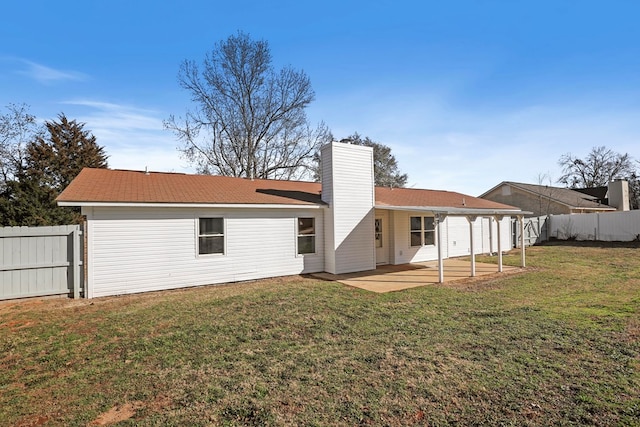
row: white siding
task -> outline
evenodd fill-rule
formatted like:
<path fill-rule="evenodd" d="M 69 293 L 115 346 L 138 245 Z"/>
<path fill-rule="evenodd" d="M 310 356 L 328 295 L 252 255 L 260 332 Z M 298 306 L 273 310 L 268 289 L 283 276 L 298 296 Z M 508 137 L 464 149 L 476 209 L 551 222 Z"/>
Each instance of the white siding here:
<path fill-rule="evenodd" d="M 466 217 L 447 217 L 447 225 L 449 237 L 448 246 L 448 256 L 451 257 L 465 256 L 470 254 L 470 245 L 469 224 Z"/>
<path fill-rule="evenodd" d="M 89 297 L 95 297 L 248 280 L 278 276 L 322 271 L 324 266 L 323 209 L 202 209 L 198 210 L 162 208 L 94 208 L 88 216 L 89 262 Z M 198 217 L 219 216 L 225 218 L 225 255 L 197 255 L 197 225 Z M 297 216 L 316 217 L 316 254 L 297 255 Z"/>
<path fill-rule="evenodd" d="M 500 227 L 501 249 L 504 252 L 508 251 L 512 248 L 511 227 L 511 217 L 505 217 L 499 222 L 494 219 L 491 220 L 492 227 L 490 236 L 491 238 L 491 242 L 489 246 L 485 252 L 497 253 L 498 249 L 498 231 L 497 233 L 498 226 Z"/>
<path fill-rule="evenodd" d="M 335 274 L 375 269 L 374 214 L 373 155 L 372 148 L 339 143 L 331 143 L 322 148 L 323 170 L 323 200 L 329 204 L 327 227 L 327 241 L 325 261 L 325 270 Z"/>
<path fill-rule="evenodd" d="M 501 237 L 501 248 L 503 252 L 509 251 L 512 247 L 512 240 L 511 217 L 505 217 L 500 221 Z"/>

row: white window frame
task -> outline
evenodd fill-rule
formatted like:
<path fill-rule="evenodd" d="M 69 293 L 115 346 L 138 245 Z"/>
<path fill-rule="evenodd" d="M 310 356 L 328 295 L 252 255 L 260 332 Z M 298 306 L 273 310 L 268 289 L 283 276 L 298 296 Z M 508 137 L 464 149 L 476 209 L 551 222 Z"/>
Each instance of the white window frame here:
<path fill-rule="evenodd" d="M 435 246 L 436 242 L 436 235 L 435 218 L 431 216 L 427 216 L 409 215 L 409 247 L 416 247 Z M 412 234 L 420 232 L 420 245 L 412 245 Z M 412 229 L 412 218 L 420 218 L 420 229 Z M 428 232 L 433 233 L 433 243 L 426 243 L 425 234 Z M 426 229 L 426 218 L 431 218 L 432 220 L 433 228 L 429 229 Z"/>
<path fill-rule="evenodd" d="M 300 216 L 296 218 L 295 225 L 295 229 L 296 237 L 295 241 L 296 251 L 296 256 L 304 256 L 313 255 L 317 253 L 317 218 L 313 216 Z M 300 253 L 300 248 L 299 241 L 301 237 L 313 237 L 313 252 Z M 300 219 L 309 219 L 313 220 L 313 234 L 300 234 Z"/>
<path fill-rule="evenodd" d="M 196 257 L 208 257 L 225 256 L 227 249 L 227 244 L 226 221 L 224 217 L 216 216 L 200 216 L 196 218 Z M 206 253 L 200 253 L 200 237 L 223 237 L 223 247 L 222 252 Z M 207 219 L 218 219 L 222 221 L 222 234 L 219 233 L 215 234 L 200 234 L 200 220 L 205 220 Z"/>

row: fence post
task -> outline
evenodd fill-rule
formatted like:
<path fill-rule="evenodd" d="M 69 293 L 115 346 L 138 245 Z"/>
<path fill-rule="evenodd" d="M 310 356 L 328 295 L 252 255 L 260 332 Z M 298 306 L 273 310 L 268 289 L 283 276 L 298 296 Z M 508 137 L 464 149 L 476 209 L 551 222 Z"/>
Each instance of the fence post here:
<path fill-rule="evenodd" d="M 79 226 L 75 225 L 73 231 L 73 291 L 73 295 L 74 299 L 78 299 L 80 290 L 80 239 Z"/>

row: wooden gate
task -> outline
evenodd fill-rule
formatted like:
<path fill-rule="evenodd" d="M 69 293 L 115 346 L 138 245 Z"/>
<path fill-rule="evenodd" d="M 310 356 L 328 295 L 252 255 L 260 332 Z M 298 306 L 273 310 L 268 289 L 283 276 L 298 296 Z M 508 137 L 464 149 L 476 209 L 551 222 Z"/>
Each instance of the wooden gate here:
<path fill-rule="evenodd" d="M 82 231 L 80 225 L 64 225 L 49 227 L 10 227 L 0 228 L 0 300 L 19 298 L 55 295 L 68 295 L 76 298 L 80 297 L 84 282 L 83 265 Z"/>
<path fill-rule="evenodd" d="M 539 217 L 524 218 L 524 236 L 525 246 L 531 246 L 542 242 L 548 240 L 548 216 L 541 216 Z M 513 218 L 512 225 L 513 247 L 520 247 L 520 228 L 517 220 Z"/>

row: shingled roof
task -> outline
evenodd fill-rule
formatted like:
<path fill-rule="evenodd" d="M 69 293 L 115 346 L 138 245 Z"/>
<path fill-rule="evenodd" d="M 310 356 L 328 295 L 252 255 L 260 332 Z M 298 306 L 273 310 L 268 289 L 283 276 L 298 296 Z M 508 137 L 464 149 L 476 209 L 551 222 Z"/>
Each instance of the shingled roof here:
<path fill-rule="evenodd" d="M 111 203 L 160 204 L 208 204 L 295 205 L 324 205 L 321 199 L 321 184 L 315 182 L 251 179 L 206 175 L 195 175 L 185 174 L 85 168 L 57 198 L 59 204 L 69 206 Z M 518 210 L 518 208 L 455 192 L 432 190 L 376 187 L 375 192 L 376 205 L 380 207 L 390 206 L 443 207 L 477 209 L 504 210 Z"/>
<path fill-rule="evenodd" d="M 615 208 L 601 203 L 598 197 L 571 189 L 567 188 L 521 183 L 517 182 L 505 181 L 479 197 L 482 197 L 502 185 L 506 184 L 533 194 L 537 196 L 541 196 L 573 208 L 609 210 L 615 210 Z"/>
<path fill-rule="evenodd" d="M 253 180 L 230 177 L 206 175 L 196 175 L 176 173 L 150 172 L 85 168 L 57 198 L 57 202 L 106 203 L 162 203 L 185 204 L 278 204 L 311 205 L 322 203 L 320 196 L 321 185 L 317 183 L 277 180 Z"/>

